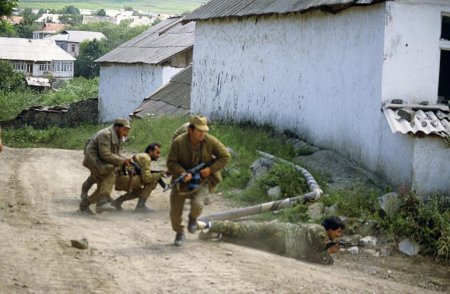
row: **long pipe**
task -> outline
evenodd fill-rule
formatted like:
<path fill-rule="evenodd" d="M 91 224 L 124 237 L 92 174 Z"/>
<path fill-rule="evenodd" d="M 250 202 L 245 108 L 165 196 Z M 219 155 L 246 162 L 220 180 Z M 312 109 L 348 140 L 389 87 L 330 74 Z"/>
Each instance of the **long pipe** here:
<path fill-rule="evenodd" d="M 251 215 L 259 214 L 264 212 L 275 211 L 283 208 L 290 207 L 298 203 L 310 201 L 319 199 L 323 193 L 319 186 L 311 174 L 305 169 L 299 166 L 285 160 L 277 158 L 270 154 L 259 151 L 258 152 L 263 156 L 270 159 L 283 162 L 293 166 L 296 170 L 301 172 L 306 179 L 309 187 L 312 191 L 303 195 L 295 197 L 269 202 L 247 207 L 215 213 L 201 217 L 200 220 L 229 220 Z"/>

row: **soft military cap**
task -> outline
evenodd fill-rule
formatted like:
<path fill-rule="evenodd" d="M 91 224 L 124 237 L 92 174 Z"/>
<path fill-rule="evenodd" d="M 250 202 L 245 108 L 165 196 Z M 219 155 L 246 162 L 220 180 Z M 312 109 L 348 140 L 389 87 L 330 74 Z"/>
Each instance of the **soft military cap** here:
<path fill-rule="evenodd" d="M 114 125 L 123 125 L 124 127 L 131 128 L 131 124 L 130 124 L 129 120 L 122 118 L 117 118 L 114 123 Z"/>
<path fill-rule="evenodd" d="M 205 131 L 205 132 L 209 131 L 209 128 L 207 124 L 207 118 L 203 116 L 195 116 L 191 117 L 190 122 L 191 126 L 192 125 L 197 129 L 201 131 Z"/>

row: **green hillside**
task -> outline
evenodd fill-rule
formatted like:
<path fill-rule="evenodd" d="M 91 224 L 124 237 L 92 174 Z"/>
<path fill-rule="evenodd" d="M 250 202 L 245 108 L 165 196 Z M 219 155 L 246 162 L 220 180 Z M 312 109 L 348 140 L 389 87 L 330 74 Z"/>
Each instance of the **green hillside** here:
<path fill-rule="evenodd" d="M 180 14 L 185 12 L 194 10 L 202 4 L 207 2 L 207 0 L 134 0 L 130 1 L 108 0 L 93 1 L 87 0 L 72 1 L 66 0 L 19 0 L 19 8 L 27 8 L 38 9 L 42 8 L 59 9 L 71 5 L 75 6 L 80 9 L 90 9 L 95 10 L 102 9 L 118 9 L 126 7 L 131 7 L 136 10 L 142 10 L 148 12 L 171 14 Z"/>

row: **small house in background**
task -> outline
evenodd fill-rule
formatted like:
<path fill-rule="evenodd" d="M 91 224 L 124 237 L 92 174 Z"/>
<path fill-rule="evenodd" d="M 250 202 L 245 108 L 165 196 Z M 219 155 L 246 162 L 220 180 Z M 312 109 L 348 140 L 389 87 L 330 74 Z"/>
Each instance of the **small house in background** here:
<path fill-rule="evenodd" d="M 76 59 L 62 49 L 52 40 L 40 40 L 20 38 L 0 38 L 0 59 L 9 60 L 16 71 L 24 73 L 29 85 L 35 87 L 50 87 L 49 78 L 60 80 L 72 79 L 74 74 L 74 60 Z"/>
<path fill-rule="evenodd" d="M 289 1 L 281 0 L 212 0 L 185 17 L 184 22 L 195 21 L 196 26 L 191 98 L 191 110 L 216 118 L 238 121 L 252 121 L 262 124 L 268 123 L 282 130 L 290 130 L 314 145 L 334 150 L 382 177 L 396 187 L 404 186 L 421 193 L 442 192 L 450 195 L 450 114 L 448 106 L 450 99 L 450 0 L 395 0 L 354 0 Z"/>
<path fill-rule="evenodd" d="M 76 57 L 79 55 L 80 47 L 80 43 L 84 41 L 89 41 L 98 40 L 98 41 L 106 38 L 103 33 L 99 32 L 87 31 L 76 31 L 66 30 L 57 35 L 47 36 L 46 39 L 50 39 L 55 41 L 57 45 L 74 57 Z"/>
<path fill-rule="evenodd" d="M 189 66 L 172 77 L 169 82 L 161 87 L 147 98 L 143 100 L 141 104 L 129 116 L 133 118 L 156 117 L 169 115 L 174 116 L 182 116 L 190 113 L 190 95 L 192 75 L 192 66 Z"/>
<path fill-rule="evenodd" d="M 0 19 L 7 22 L 8 23 L 12 25 L 18 25 L 23 21 L 23 17 L 21 16 L 17 16 L 11 15 L 13 16 L 1 16 Z"/>
<path fill-rule="evenodd" d="M 160 87 L 168 82 L 171 77 L 192 63 L 195 23 L 191 22 L 185 25 L 181 24 L 181 17 L 167 19 L 159 23 L 143 33 L 96 60 L 100 65 L 99 98 L 99 119 L 103 122 L 111 121 L 118 117 L 128 116 L 143 100 Z"/>
<path fill-rule="evenodd" d="M 39 18 L 35 20 L 35 22 L 44 23 L 60 23 L 59 16 L 60 18 L 61 14 L 51 14 L 43 13 Z"/>
<path fill-rule="evenodd" d="M 48 36 L 54 35 L 55 34 L 68 28 L 68 25 L 64 24 L 56 23 L 44 23 L 42 27 L 39 30 L 33 31 L 33 39 L 42 39 Z"/>

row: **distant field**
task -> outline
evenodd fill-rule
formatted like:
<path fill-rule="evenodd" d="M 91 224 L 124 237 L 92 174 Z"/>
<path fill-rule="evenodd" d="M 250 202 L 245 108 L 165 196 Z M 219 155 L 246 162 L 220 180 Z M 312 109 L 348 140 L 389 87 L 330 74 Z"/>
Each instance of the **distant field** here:
<path fill-rule="evenodd" d="M 67 6 L 72 5 L 80 9 L 90 9 L 94 10 L 105 9 L 118 9 L 131 6 L 134 9 L 149 12 L 168 14 L 178 14 L 196 9 L 203 3 L 209 2 L 206 0 L 136 0 L 130 1 L 108 0 L 93 1 L 81 0 L 76 1 L 62 0 L 45 0 L 41 1 L 37 0 L 19 0 L 19 8 L 27 8 L 38 9 L 42 8 L 57 9 Z"/>

